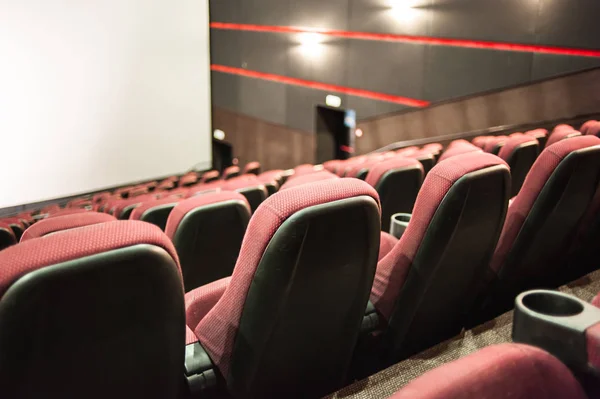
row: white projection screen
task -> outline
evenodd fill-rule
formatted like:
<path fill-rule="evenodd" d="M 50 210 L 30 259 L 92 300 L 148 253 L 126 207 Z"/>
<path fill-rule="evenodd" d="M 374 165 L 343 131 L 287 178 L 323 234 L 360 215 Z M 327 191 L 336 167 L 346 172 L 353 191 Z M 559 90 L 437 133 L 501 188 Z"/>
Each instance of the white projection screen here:
<path fill-rule="evenodd" d="M 0 129 L 2 153 L 0 157 L 0 208 L 74 195 L 185 172 L 193 167 L 204 169 L 211 166 L 211 131 L 209 23 L 208 0 L 0 0 Z"/>

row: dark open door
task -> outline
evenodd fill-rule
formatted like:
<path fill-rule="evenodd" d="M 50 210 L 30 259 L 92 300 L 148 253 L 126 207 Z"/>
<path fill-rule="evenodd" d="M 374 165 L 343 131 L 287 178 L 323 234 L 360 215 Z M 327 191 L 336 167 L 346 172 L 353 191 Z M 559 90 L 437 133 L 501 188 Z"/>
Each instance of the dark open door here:
<path fill-rule="evenodd" d="M 315 107 L 316 153 L 316 163 L 321 163 L 333 159 L 348 159 L 354 152 L 355 111 L 347 110 L 319 105 Z"/>

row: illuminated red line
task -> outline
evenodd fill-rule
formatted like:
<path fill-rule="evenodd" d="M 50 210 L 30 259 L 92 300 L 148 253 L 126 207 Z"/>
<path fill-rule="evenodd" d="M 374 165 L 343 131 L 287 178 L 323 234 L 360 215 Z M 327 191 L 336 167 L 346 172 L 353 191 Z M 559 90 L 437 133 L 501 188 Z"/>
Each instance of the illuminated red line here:
<path fill-rule="evenodd" d="M 244 69 L 212 64 L 210 70 L 231 74 L 266 80 L 291 85 L 305 87 L 318 90 L 340 93 L 360 97 L 400 104 L 412 107 L 425 107 L 430 104 L 428 101 L 420 100 L 399 96 L 340 86 L 311 81 L 255 71 Z"/>
<path fill-rule="evenodd" d="M 213 22 L 209 25 L 215 29 L 247 31 L 279 33 L 317 33 L 330 36 L 352 39 L 409 43 L 428 44 L 432 45 L 484 49 L 504 51 L 527 52 L 573 56 L 592 57 L 600 57 L 600 50 L 592 50 L 560 47 L 519 44 L 485 41 L 428 37 L 424 36 L 418 36 L 346 31 L 303 27 L 256 25 Z"/>

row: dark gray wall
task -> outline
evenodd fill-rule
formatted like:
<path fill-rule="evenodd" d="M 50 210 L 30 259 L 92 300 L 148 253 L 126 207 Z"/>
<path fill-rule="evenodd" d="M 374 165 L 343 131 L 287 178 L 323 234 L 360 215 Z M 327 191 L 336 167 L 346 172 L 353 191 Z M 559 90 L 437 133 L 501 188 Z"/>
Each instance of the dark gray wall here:
<path fill-rule="evenodd" d="M 328 37 L 318 57 L 308 57 L 301 51 L 296 34 L 238 31 L 211 29 L 211 63 L 256 71 L 425 100 L 434 102 L 500 88 L 600 65 L 600 58 L 593 58 L 380 41 L 369 41 Z M 596 23 L 600 18 L 600 0 L 423 0 L 411 12 L 411 18 L 394 18 L 386 7 L 390 0 L 210 0 L 211 21 L 261 25 L 304 26 L 362 32 L 387 33 L 593 49 L 600 49 L 600 37 L 597 33 Z M 314 105 L 323 103 L 328 92 L 217 72 L 212 72 L 213 106 L 298 130 L 314 131 Z M 405 109 L 403 105 L 338 94 L 342 99 L 342 107 L 356 109 L 359 120 Z"/>

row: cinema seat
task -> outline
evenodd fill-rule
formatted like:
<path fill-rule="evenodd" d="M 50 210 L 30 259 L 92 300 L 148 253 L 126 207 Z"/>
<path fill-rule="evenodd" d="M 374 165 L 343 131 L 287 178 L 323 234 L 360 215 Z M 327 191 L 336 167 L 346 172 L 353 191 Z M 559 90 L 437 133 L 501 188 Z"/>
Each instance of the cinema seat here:
<path fill-rule="evenodd" d="M 0 221 L 9 225 L 9 226 L 12 230 L 16 238 L 17 242 L 20 240 L 26 228 L 24 224 L 19 217 L 11 217 L 9 218 L 4 218 L 0 220 Z"/>
<path fill-rule="evenodd" d="M 188 187 L 197 183 L 199 179 L 198 178 L 197 174 L 195 172 L 191 172 L 181 177 L 179 181 L 179 187 Z"/>
<path fill-rule="evenodd" d="M 187 197 L 192 197 L 209 193 L 221 191 L 221 189 L 225 182 L 221 180 L 214 180 L 207 183 L 201 183 L 190 187 L 187 193 Z"/>
<path fill-rule="evenodd" d="M 114 397 L 179 398 L 183 382 L 185 354 L 185 313 L 183 289 L 175 250 L 165 235 L 156 226 L 136 221 L 116 221 L 69 230 L 39 239 L 29 240 L 0 252 L 0 262 L 3 266 L 0 278 L 0 381 L 3 398 L 89 398 L 96 399 Z M 36 376 L 32 383 L 32 370 L 44 370 Z"/>
<path fill-rule="evenodd" d="M 23 242 L 36 238 L 42 237 L 50 234 L 65 230 L 74 229 L 86 226 L 102 223 L 111 222 L 116 220 L 112 215 L 89 211 L 84 213 L 77 213 L 68 215 L 58 216 L 53 218 L 45 219 L 39 221 L 27 229 L 23 234 L 20 241 Z"/>
<path fill-rule="evenodd" d="M 280 186 L 279 181 L 276 175 L 268 174 L 260 174 L 262 175 L 258 175 L 258 180 L 264 185 L 267 190 L 267 196 L 273 195 L 276 191 L 277 192 Z"/>
<path fill-rule="evenodd" d="M 135 197 L 117 201 L 115 202 L 109 212 L 113 216 L 120 220 L 124 220 L 129 219 L 130 214 L 135 208 L 139 206 L 145 201 L 152 200 L 156 197 L 152 194 L 146 194 L 144 195 L 140 195 Z"/>
<path fill-rule="evenodd" d="M 496 155 L 498 155 L 500 150 L 504 146 L 508 139 L 508 136 L 492 136 L 487 140 L 486 140 L 484 145 L 483 147 L 483 151 L 486 152 Z"/>
<path fill-rule="evenodd" d="M 600 139 L 594 136 L 582 136 L 560 141 L 544 150 L 535 162 L 525 180 L 520 192 L 511 203 L 499 242 L 490 265 L 492 280 L 489 284 L 489 291 L 483 308 L 488 308 L 488 319 L 511 307 L 515 297 L 519 293 L 528 289 L 547 286 L 560 275 L 571 241 L 580 220 L 591 202 L 600 181 Z"/>
<path fill-rule="evenodd" d="M 235 191 L 242 194 L 246 197 L 253 213 L 263 201 L 267 198 L 268 194 L 267 190 L 263 183 L 258 179 L 256 175 L 250 174 L 248 175 L 241 175 L 226 181 L 220 189 L 230 191 Z"/>
<path fill-rule="evenodd" d="M 312 173 L 319 170 L 319 168 L 314 165 L 310 164 L 301 164 L 293 169 L 294 173 L 292 174 L 291 178 L 295 178 L 302 175 Z"/>
<path fill-rule="evenodd" d="M 426 176 L 436 163 L 436 154 L 431 152 L 430 150 L 422 149 L 415 153 L 410 156 L 410 158 L 413 158 L 419 161 L 423 165 L 424 176 Z"/>
<path fill-rule="evenodd" d="M 179 198 L 171 197 L 162 199 L 146 201 L 132 211 L 129 220 L 139 220 L 153 224 L 164 230 L 170 213 L 180 200 Z"/>
<path fill-rule="evenodd" d="M 510 173 L 505 162 L 496 156 L 479 152 L 474 152 L 455 156 L 437 164 L 427 176 L 418 195 L 410 222 L 396 245 L 378 264 L 370 299 L 381 318 L 381 332 L 374 333 L 380 338 L 377 354 L 380 363 L 389 364 L 407 357 L 460 332 L 465 320 L 466 312 L 473 304 L 478 287 L 496 245 L 506 212 L 508 202 Z"/>
<path fill-rule="evenodd" d="M 482 149 L 483 149 L 485 145 L 488 140 L 494 137 L 495 136 L 478 136 L 474 138 L 473 137 L 472 144 L 474 145 Z M 464 140 L 460 139 L 458 139 L 462 141 Z M 454 140 L 457 141 L 459 140 Z"/>
<path fill-rule="evenodd" d="M 376 189 L 380 197 L 382 212 L 381 227 L 383 231 L 388 232 L 390 227 L 390 219 L 393 214 L 398 213 L 411 213 L 420 188 L 423 181 L 424 175 L 422 164 L 415 159 L 397 156 L 395 157 L 378 163 L 371 168 L 365 179 L 365 181 Z"/>
<path fill-rule="evenodd" d="M 511 198 L 518 194 L 528 173 L 535 161 L 539 153 L 539 142 L 532 136 L 521 134 L 514 134 L 509 138 L 499 152 L 499 157 L 506 161 L 510 168 L 511 176 Z"/>
<path fill-rule="evenodd" d="M 550 354 L 533 346 L 509 343 L 490 346 L 453 362 L 445 364 L 426 373 L 414 380 L 390 397 L 390 399 L 532 399 L 553 399 L 557 398 L 588 399 L 582 386 L 566 365 Z"/>
<path fill-rule="evenodd" d="M 339 179 L 338 176 L 326 170 L 316 172 L 309 174 L 300 176 L 289 180 L 281 186 L 280 190 L 283 190 L 299 186 L 304 184 L 311 183 L 318 181 L 326 180 Z"/>
<path fill-rule="evenodd" d="M 342 160 L 340 160 L 334 159 L 336 160 L 332 160 L 324 162 L 323 165 L 324 169 L 330 172 L 335 174 L 337 173 L 337 169 L 344 163 Z"/>
<path fill-rule="evenodd" d="M 546 148 L 562 140 L 569 138 L 580 136 L 582 134 L 579 132 L 565 127 L 559 128 L 557 127 L 552 133 L 549 137 L 546 143 Z M 558 126 L 563 126 L 562 124 Z"/>
<path fill-rule="evenodd" d="M 46 214 L 50 212 L 56 211 L 61 209 L 59 205 L 55 204 L 51 205 L 49 205 L 40 209 L 39 213 L 42 214 Z"/>
<path fill-rule="evenodd" d="M 441 154 L 443 149 L 443 145 L 440 143 L 430 143 L 423 146 L 422 151 L 426 151 L 430 153 L 434 156 L 435 161 L 437 162 Z"/>
<path fill-rule="evenodd" d="M 186 292 L 203 285 L 231 275 L 236 262 L 242 241 L 250 216 L 250 205 L 242 194 L 229 191 L 225 191 L 217 193 L 211 193 L 181 201 L 172 210 L 167 221 L 165 231 L 168 237 L 172 240 L 179 255 Z"/>
<path fill-rule="evenodd" d="M 261 164 L 258 162 L 254 161 L 247 164 L 245 166 L 243 170 L 243 174 L 250 174 L 259 175 L 261 170 Z"/>
<path fill-rule="evenodd" d="M 397 155 L 399 155 L 407 157 L 412 155 L 419 151 L 419 148 L 415 146 L 411 146 L 409 147 L 402 148 L 400 149 L 395 151 Z"/>
<path fill-rule="evenodd" d="M 535 138 L 538 140 L 540 150 L 544 148 L 545 148 L 548 136 L 548 131 L 545 129 L 536 129 L 525 132 L 524 134 Z"/>
<path fill-rule="evenodd" d="M 159 183 L 156 189 L 157 190 L 169 190 L 174 188 L 175 186 L 175 182 L 171 180 L 166 179 Z"/>
<path fill-rule="evenodd" d="M 201 182 L 203 183 L 207 183 L 221 179 L 220 178 L 220 173 L 216 170 L 211 170 L 206 172 L 202 175 Z"/>
<path fill-rule="evenodd" d="M 595 123 L 590 124 L 587 128 L 585 133 L 582 132 L 582 134 L 588 135 L 592 135 L 598 137 L 600 137 L 600 122 L 596 121 L 593 122 Z"/>
<path fill-rule="evenodd" d="M 18 242 L 14 233 L 9 224 L 4 222 L 0 221 L 0 251 L 8 247 L 17 243 Z"/>
<path fill-rule="evenodd" d="M 472 144 L 465 140 L 454 140 L 441 155 L 438 162 L 445 160 L 454 156 L 472 152 L 482 152 L 482 149 Z"/>
<path fill-rule="evenodd" d="M 598 121 L 596 120 L 589 120 L 584 123 L 583 123 L 578 131 L 580 131 L 582 135 L 587 135 L 590 128 L 591 127 L 598 123 Z"/>
<path fill-rule="evenodd" d="M 240 175 L 240 168 L 237 166 L 229 166 L 223 171 L 222 176 L 223 180 L 228 180 L 232 178 L 236 177 Z"/>
<path fill-rule="evenodd" d="M 251 219 L 233 274 L 229 282 L 214 282 L 215 287 L 201 287 L 197 290 L 208 292 L 207 303 L 214 303 L 216 294 L 222 295 L 216 304 L 208 311 L 202 296 L 193 291 L 185 295 L 188 314 L 196 309 L 205 314 L 193 329 L 199 340 L 193 347 L 194 353 L 201 353 L 203 348 L 220 373 L 231 396 L 242 398 L 259 397 L 316 398 L 333 391 L 343 384 L 364 315 L 377 257 L 379 234 L 379 206 L 375 190 L 364 182 L 356 179 L 334 179 L 284 190 L 268 198 Z"/>
<path fill-rule="evenodd" d="M 276 169 L 276 170 L 265 171 L 258 176 L 261 181 L 272 180 L 276 181 L 279 185 L 282 184 L 283 179 L 283 175 L 285 171 L 280 169 Z"/>
<path fill-rule="evenodd" d="M 88 210 L 87 209 L 77 208 L 65 208 L 67 209 L 62 209 L 48 213 L 46 219 L 56 217 L 64 216 L 72 214 L 83 213 L 88 212 Z"/>

